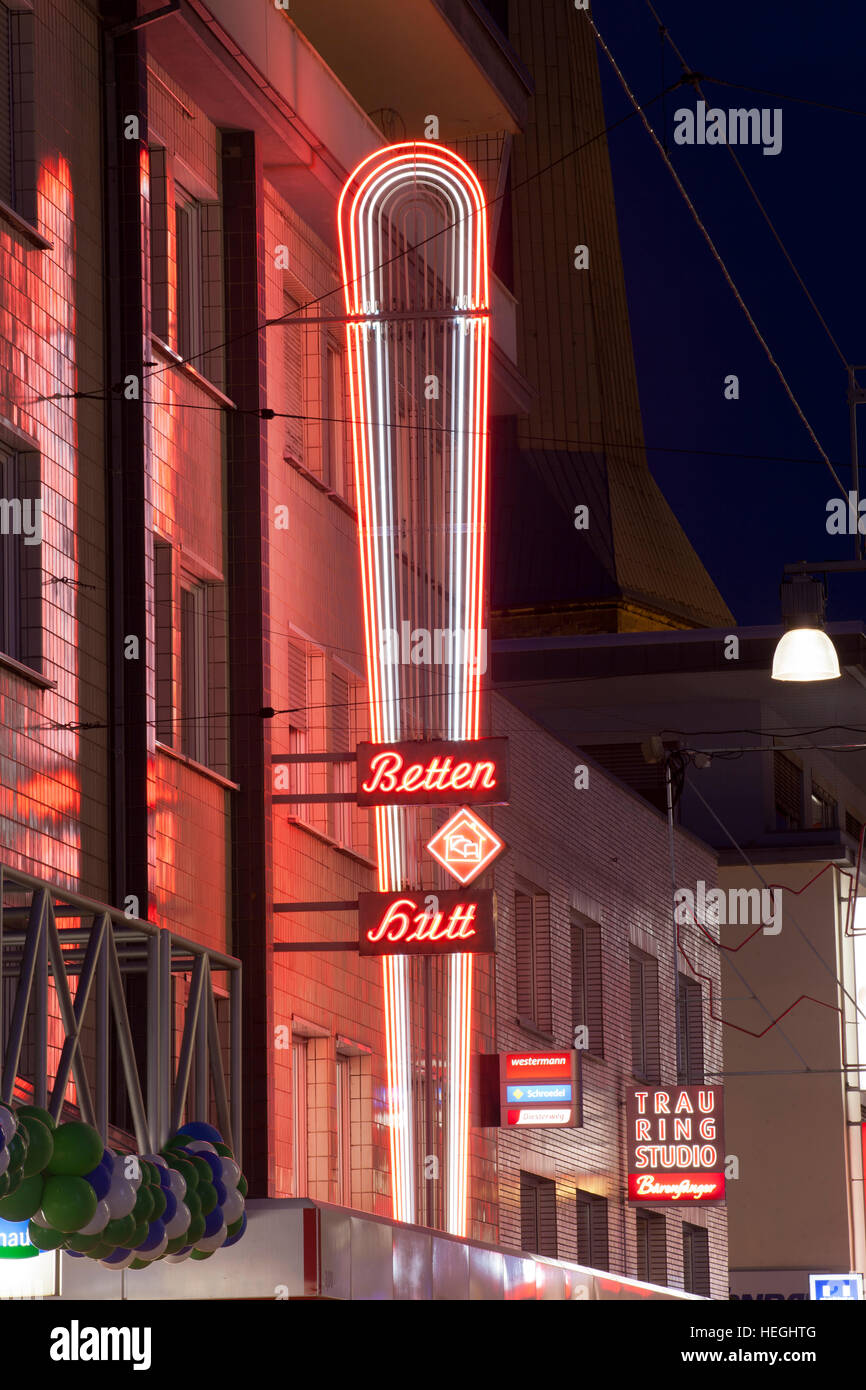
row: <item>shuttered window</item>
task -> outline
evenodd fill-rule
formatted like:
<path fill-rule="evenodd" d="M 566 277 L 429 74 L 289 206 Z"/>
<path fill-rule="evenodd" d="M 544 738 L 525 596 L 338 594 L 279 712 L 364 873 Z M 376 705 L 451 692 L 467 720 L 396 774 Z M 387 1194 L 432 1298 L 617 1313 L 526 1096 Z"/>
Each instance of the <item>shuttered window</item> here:
<path fill-rule="evenodd" d="M 774 785 L 776 820 L 776 828 L 782 830 L 799 830 L 802 825 L 803 774 L 801 768 L 783 753 L 777 750 L 774 753 Z"/>
<path fill-rule="evenodd" d="M 309 753 L 308 730 L 309 719 L 308 704 L 308 657 L 305 645 L 297 642 L 289 642 L 287 646 L 288 666 L 288 692 L 289 754 Z M 290 764 L 290 786 L 293 794 L 301 795 L 311 791 L 311 765 L 307 763 Z M 291 815 L 305 821 L 311 821 L 313 803 L 296 803 L 291 806 Z"/>
<path fill-rule="evenodd" d="M 632 1043 L 632 1069 L 635 1077 L 649 1081 L 658 1081 L 660 1073 L 658 998 L 658 963 L 651 957 L 632 949 L 629 956 L 630 1012 Z"/>
<path fill-rule="evenodd" d="M 811 787 L 811 828 L 836 828 L 838 815 L 838 809 L 836 801 L 832 794 L 813 779 Z"/>
<path fill-rule="evenodd" d="M 665 1218 L 659 1215 L 640 1210 L 636 1214 L 637 1250 L 637 1278 L 643 1281 L 663 1285 L 667 1284 L 667 1264 Z"/>
<path fill-rule="evenodd" d="M 683 1243 L 683 1257 L 684 1291 L 707 1298 L 710 1298 L 710 1268 L 708 1231 L 684 1222 L 682 1229 Z"/>
<path fill-rule="evenodd" d="M 588 1050 L 598 1056 L 603 1055 L 603 1017 L 601 949 L 601 929 L 596 923 L 573 919 L 572 924 L 571 955 L 572 981 L 572 1018 L 573 1028 L 586 1027 L 588 1036 Z"/>
<path fill-rule="evenodd" d="M 156 698 L 157 740 L 168 746 L 173 746 L 174 740 L 173 637 L 174 627 L 172 572 L 172 547 L 162 541 L 154 541 L 154 586 L 156 653 Z"/>
<path fill-rule="evenodd" d="M 846 833 L 859 842 L 863 828 L 862 822 L 855 817 L 850 811 L 846 810 L 845 823 Z"/>
<path fill-rule="evenodd" d="M 294 326 L 300 317 L 298 301 L 288 293 L 284 293 L 283 312 L 288 319 L 288 326 L 272 330 L 282 336 L 285 410 L 290 417 L 285 422 L 285 456 L 297 463 L 304 463 L 304 361 L 303 354 L 305 330 Z"/>
<path fill-rule="evenodd" d="M 607 1270 L 609 1266 L 608 1231 L 608 1217 L 607 1200 L 600 1196 L 578 1190 L 577 1196 L 577 1225 L 578 1263 L 597 1269 Z"/>
<path fill-rule="evenodd" d="M 678 975 L 679 999 L 678 1082 L 683 1085 L 702 1084 L 704 1080 L 703 1023 L 702 990 L 700 982 L 683 975 Z"/>
<path fill-rule="evenodd" d="M 0 200 L 14 207 L 13 151 L 14 145 L 12 66 L 12 18 L 7 4 L 0 3 Z"/>
<path fill-rule="evenodd" d="M 23 537 L 21 533 L 21 497 L 20 474 L 17 455 L 0 452 L 0 651 L 13 659 L 22 660 L 22 604 L 21 581 L 24 553 Z"/>
<path fill-rule="evenodd" d="M 349 682 L 337 673 L 331 673 L 331 750 L 335 753 L 351 752 L 351 744 L 349 696 Z M 348 846 L 352 844 L 352 803 L 340 802 L 330 806 L 330 834 L 338 843 Z M 344 794 L 352 791 L 354 770 L 351 763 L 336 763 L 331 765 L 331 786 L 334 793 Z"/>
<path fill-rule="evenodd" d="M 552 1257 L 557 1257 L 556 1185 L 553 1180 L 542 1178 L 532 1174 L 520 1172 L 521 1228 L 521 1247 L 524 1252 Z"/>
<path fill-rule="evenodd" d="M 552 1032 L 552 997 L 549 895 L 540 892 L 518 891 L 515 895 L 515 936 L 518 1018 L 548 1035 Z"/>
<path fill-rule="evenodd" d="M 181 748 L 185 755 L 202 764 L 206 764 L 208 757 L 208 707 L 207 588 L 202 584 L 182 588 L 181 593 Z"/>

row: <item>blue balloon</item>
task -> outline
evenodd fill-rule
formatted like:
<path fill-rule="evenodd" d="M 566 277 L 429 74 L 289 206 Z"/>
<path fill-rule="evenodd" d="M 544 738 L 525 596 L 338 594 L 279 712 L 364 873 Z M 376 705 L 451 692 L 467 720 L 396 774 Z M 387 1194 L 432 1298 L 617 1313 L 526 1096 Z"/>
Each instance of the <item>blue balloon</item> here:
<path fill-rule="evenodd" d="M 214 1185 L 217 1195 L 217 1204 L 221 1207 L 227 1199 L 227 1191 L 225 1185 L 218 1179 L 214 1179 Z"/>
<path fill-rule="evenodd" d="M 105 1257 L 103 1263 L 107 1264 L 120 1262 L 131 1254 L 131 1250 L 119 1247 L 114 1251 Z"/>
<path fill-rule="evenodd" d="M 180 1128 L 178 1133 L 195 1139 L 215 1143 L 223 1143 L 221 1134 L 212 1126 L 202 1121 L 193 1121 L 187 1123 Z"/>
<path fill-rule="evenodd" d="M 209 1153 L 205 1151 L 200 1153 L 196 1156 L 204 1159 L 209 1165 L 212 1171 L 213 1177 L 212 1181 L 215 1183 L 222 1178 L 222 1161 L 219 1155 Z"/>
<path fill-rule="evenodd" d="M 205 1225 L 204 1236 L 206 1237 L 214 1235 L 220 1230 L 224 1223 L 224 1216 L 221 1208 L 217 1205 L 205 1220 Z"/>
<path fill-rule="evenodd" d="M 103 1199 L 107 1194 L 111 1185 L 111 1176 L 104 1167 L 100 1164 L 89 1173 L 85 1175 L 85 1180 L 89 1182 L 94 1189 L 98 1201 Z"/>
<path fill-rule="evenodd" d="M 67 1249 L 63 1253 L 74 1258 L 85 1258 L 83 1253 Z"/>
<path fill-rule="evenodd" d="M 157 1168 L 160 1186 L 168 1192 L 171 1186 L 171 1176 L 172 1170 L 168 1168 L 164 1168 L 159 1165 L 155 1165 Z"/>
<path fill-rule="evenodd" d="M 0 1132 L 0 1153 L 6 1146 L 6 1139 L 1 1129 Z"/>
<path fill-rule="evenodd" d="M 147 1237 L 136 1249 L 140 1251 L 149 1251 L 156 1248 L 161 1242 L 165 1234 L 164 1223 L 160 1218 L 149 1224 Z"/>
<path fill-rule="evenodd" d="M 104 1167 L 111 1174 L 113 1171 L 115 1164 L 115 1156 L 108 1149 L 104 1149 L 102 1157 L 100 1161 L 100 1166 Z"/>
<path fill-rule="evenodd" d="M 245 1210 L 242 1217 L 242 1225 L 236 1234 L 226 1240 L 221 1248 L 224 1249 L 235 1244 L 241 1239 L 245 1232 L 247 1227 L 247 1215 Z"/>
<path fill-rule="evenodd" d="M 177 1200 L 174 1194 L 167 1189 L 164 1194 L 166 1203 L 164 1211 L 160 1219 L 166 1224 L 172 1221 L 177 1212 Z"/>

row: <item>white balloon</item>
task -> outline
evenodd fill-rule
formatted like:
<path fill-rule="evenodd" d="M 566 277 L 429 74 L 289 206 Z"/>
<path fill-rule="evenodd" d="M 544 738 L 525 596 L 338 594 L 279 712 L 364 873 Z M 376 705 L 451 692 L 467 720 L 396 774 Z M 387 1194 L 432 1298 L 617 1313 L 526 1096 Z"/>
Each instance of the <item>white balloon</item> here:
<path fill-rule="evenodd" d="M 142 1156 L 145 1160 L 163 1168 L 167 1168 L 168 1166 L 167 1162 L 163 1156 L 158 1154 L 144 1154 Z"/>
<path fill-rule="evenodd" d="M 173 1169 L 169 1169 L 169 1189 L 176 1198 L 180 1201 L 185 1197 L 187 1189 L 186 1180 L 181 1172 Z"/>
<path fill-rule="evenodd" d="M 80 1229 L 80 1234 L 87 1235 L 95 1235 L 103 1231 L 112 1218 L 110 1208 L 107 1200 L 103 1199 L 98 1202 L 94 1216 L 88 1224 Z"/>
<path fill-rule="evenodd" d="M 0 1106 L 0 1129 L 7 1143 L 15 1136 L 18 1127 L 17 1122 L 12 1112 Z"/>
<path fill-rule="evenodd" d="M 99 1264 L 106 1269 L 119 1271 L 127 1268 L 133 1261 L 136 1257 L 136 1252 L 130 1252 L 123 1260 L 110 1262 L 106 1260 L 100 1260 Z"/>
<path fill-rule="evenodd" d="M 240 1167 L 235 1160 L 227 1157 L 221 1157 L 222 1173 L 222 1180 L 227 1187 L 236 1188 L 241 1175 L 241 1171 Z"/>
<path fill-rule="evenodd" d="M 226 1200 L 221 1206 L 222 1211 L 226 1224 L 230 1225 L 239 1220 L 243 1213 L 244 1209 L 244 1199 L 237 1189 L 233 1189 L 228 1192 Z"/>
<path fill-rule="evenodd" d="M 183 1234 L 189 1227 L 191 1220 L 190 1210 L 182 1200 L 178 1200 L 176 1213 L 170 1222 L 165 1223 L 166 1234 L 168 1238 L 173 1239 Z"/>
<path fill-rule="evenodd" d="M 40 1208 L 30 1219 L 34 1224 L 44 1229 L 52 1229 L 51 1224 L 45 1219 L 44 1214 Z"/>
<path fill-rule="evenodd" d="M 138 1258 L 147 1262 L 150 1262 L 159 1258 L 165 1251 L 168 1241 L 168 1236 L 164 1233 L 162 1238 L 159 1244 L 151 1250 L 145 1251 L 140 1249 L 135 1252 Z"/>
<path fill-rule="evenodd" d="M 173 1255 L 166 1256 L 165 1259 L 167 1263 L 176 1264 L 183 1262 L 189 1258 L 191 1254 L 191 1250 L 187 1250 L 183 1252 Z"/>
<path fill-rule="evenodd" d="M 0 1177 L 7 1172 L 11 1159 L 8 1145 L 5 1145 L 0 1151 Z"/>
<path fill-rule="evenodd" d="M 106 1199 L 112 1219 L 121 1219 L 132 1212 L 136 1202 L 136 1192 L 130 1182 L 120 1177 L 114 1176 Z"/>
<path fill-rule="evenodd" d="M 220 1248 L 228 1237 L 226 1225 L 224 1221 L 221 1227 L 214 1235 L 204 1237 L 196 1243 L 195 1248 L 200 1251 L 212 1252 Z"/>

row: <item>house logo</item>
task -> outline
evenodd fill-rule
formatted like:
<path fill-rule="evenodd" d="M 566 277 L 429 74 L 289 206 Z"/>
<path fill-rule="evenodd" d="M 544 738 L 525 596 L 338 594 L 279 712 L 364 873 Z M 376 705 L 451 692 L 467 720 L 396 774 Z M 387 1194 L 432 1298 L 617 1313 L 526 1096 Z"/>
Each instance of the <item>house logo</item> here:
<path fill-rule="evenodd" d="M 477 877 L 504 849 L 504 842 L 494 833 L 492 829 L 468 808 L 464 807 L 455 813 L 428 843 L 427 848 L 436 860 L 459 882 L 465 886 Z"/>

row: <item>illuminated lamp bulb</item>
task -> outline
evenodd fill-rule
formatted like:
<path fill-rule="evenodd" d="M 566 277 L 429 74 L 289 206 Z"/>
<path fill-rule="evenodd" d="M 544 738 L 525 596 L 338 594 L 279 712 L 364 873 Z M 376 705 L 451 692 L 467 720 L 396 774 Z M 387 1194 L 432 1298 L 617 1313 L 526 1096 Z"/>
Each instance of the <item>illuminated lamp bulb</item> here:
<path fill-rule="evenodd" d="M 775 651 L 772 670 L 772 680 L 809 682 L 840 678 L 841 673 L 837 654 L 832 641 L 822 629 L 813 627 L 803 627 L 790 630 L 781 637 Z"/>

